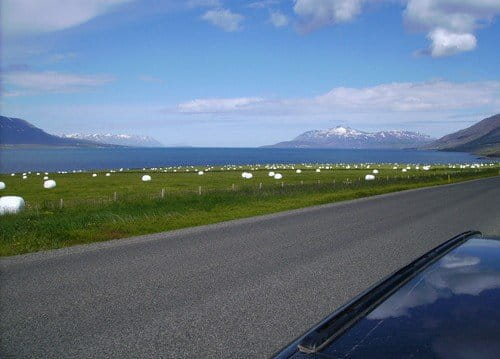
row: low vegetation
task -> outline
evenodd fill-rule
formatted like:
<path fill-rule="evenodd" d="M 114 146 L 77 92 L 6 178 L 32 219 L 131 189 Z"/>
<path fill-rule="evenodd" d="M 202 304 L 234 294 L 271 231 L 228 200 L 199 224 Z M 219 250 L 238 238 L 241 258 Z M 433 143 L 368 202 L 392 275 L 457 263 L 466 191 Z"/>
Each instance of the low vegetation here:
<path fill-rule="evenodd" d="M 394 170 L 394 165 L 349 166 L 343 165 L 311 165 L 270 167 L 258 166 L 209 168 L 192 167 L 131 171 L 66 173 L 48 174 L 58 185 L 53 189 L 43 189 L 43 173 L 28 173 L 23 180 L 21 174 L 0 176 L 6 187 L 0 194 L 22 196 L 26 201 L 26 208 L 21 214 L 0 216 L 0 255 L 5 256 L 75 245 L 212 223 L 263 214 L 420 187 L 436 185 L 498 175 L 500 167 L 496 164 L 481 166 L 434 166 L 428 171 L 412 166 L 406 172 L 402 172 L 403 165 Z M 365 174 L 372 174 L 373 168 L 378 170 L 375 180 L 365 182 Z M 282 179 L 278 180 L 268 175 L 270 171 L 282 174 Z M 151 181 L 141 181 L 145 174 L 151 175 Z M 243 172 L 252 173 L 251 179 L 242 177 Z M 295 173 L 300 168 L 302 173 Z M 198 174 L 202 169 L 204 174 Z"/>

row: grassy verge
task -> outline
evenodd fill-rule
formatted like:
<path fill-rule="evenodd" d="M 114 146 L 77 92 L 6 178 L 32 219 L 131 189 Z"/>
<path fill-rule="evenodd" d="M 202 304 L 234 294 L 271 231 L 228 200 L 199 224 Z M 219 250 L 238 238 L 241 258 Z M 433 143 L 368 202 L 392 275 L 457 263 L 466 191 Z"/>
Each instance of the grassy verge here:
<path fill-rule="evenodd" d="M 213 223 L 315 205 L 364 197 L 385 193 L 497 175 L 499 166 L 489 168 L 452 171 L 443 167 L 427 172 L 414 172 L 410 175 L 387 168 L 381 168 L 376 181 L 364 181 L 362 176 L 367 170 L 326 171 L 319 173 L 312 170 L 300 177 L 293 170 L 281 171 L 287 181 L 274 181 L 267 176 L 267 171 L 255 172 L 254 182 L 241 180 L 240 171 L 236 173 L 211 173 L 212 178 L 202 178 L 193 174 L 162 174 L 164 181 L 159 181 L 159 176 L 153 175 L 154 187 L 137 181 L 138 173 L 113 174 L 115 180 L 107 180 L 102 173 L 102 182 L 92 182 L 89 174 L 61 175 L 57 180 L 59 192 L 40 190 L 40 180 L 31 184 L 25 180 L 17 179 L 20 187 L 24 189 L 28 203 L 27 209 L 20 214 L 0 216 L 0 255 L 4 256 L 57 248 L 78 244 L 88 243 Z M 19 191 L 11 178 L 11 191 Z M 169 189 L 162 198 L 160 190 L 165 187 Z M 66 199 L 61 209 L 58 197 Z M 117 191 L 121 192 L 116 201 L 113 193 Z M 200 182 L 204 190 L 199 194 Z M 234 191 L 232 185 L 236 182 Z"/>

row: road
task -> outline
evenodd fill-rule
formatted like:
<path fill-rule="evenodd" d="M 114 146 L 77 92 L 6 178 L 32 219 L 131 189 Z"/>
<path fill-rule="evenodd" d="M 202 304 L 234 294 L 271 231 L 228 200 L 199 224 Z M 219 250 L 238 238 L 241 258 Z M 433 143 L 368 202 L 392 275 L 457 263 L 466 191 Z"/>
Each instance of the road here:
<path fill-rule="evenodd" d="M 210 357 L 267 357 L 296 337 L 350 298 L 388 274 L 452 236 L 468 229 L 477 229 L 488 235 L 500 235 L 500 176 L 458 184 L 409 191 L 183 230 L 4 259 L 0 260 L 0 357 L 87 358 Z"/>

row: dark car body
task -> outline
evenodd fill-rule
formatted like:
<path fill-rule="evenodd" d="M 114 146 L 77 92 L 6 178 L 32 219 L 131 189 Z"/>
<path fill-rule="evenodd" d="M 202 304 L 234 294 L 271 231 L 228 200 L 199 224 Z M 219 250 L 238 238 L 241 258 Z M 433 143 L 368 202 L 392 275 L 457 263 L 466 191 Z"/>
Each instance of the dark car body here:
<path fill-rule="evenodd" d="M 500 240 L 496 238 L 485 238 L 478 232 L 467 232 L 451 239 L 385 279 L 360 295 L 333 313 L 312 329 L 277 354 L 277 358 L 451 358 L 500 358 Z"/>

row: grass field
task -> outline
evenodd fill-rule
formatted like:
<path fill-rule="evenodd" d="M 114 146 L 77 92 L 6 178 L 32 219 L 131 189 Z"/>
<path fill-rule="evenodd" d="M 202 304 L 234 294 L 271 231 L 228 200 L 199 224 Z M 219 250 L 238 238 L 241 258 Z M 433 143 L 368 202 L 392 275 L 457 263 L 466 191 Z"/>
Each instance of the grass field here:
<path fill-rule="evenodd" d="M 278 166 L 274 169 L 269 166 L 221 167 L 212 168 L 190 167 L 127 171 L 105 172 L 53 173 L 46 175 L 57 182 L 56 188 L 44 189 L 42 185 L 45 173 L 26 173 L 27 178 L 22 180 L 22 174 L 10 175 L 0 175 L 0 180 L 7 185 L 0 195 L 21 195 L 26 201 L 26 208 L 21 214 L 0 216 L 0 255 L 5 256 L 149 233 L 157 232 L 286 210 L 413 188 L 443 184 L 476 178 L 499 175 L 500 166 L 496 164 L 480 166 L 433 166 L 427 171 L 412 165 L 405 173 L 401 171 L 408 166 L 380 165 L 303 165 Z M 365 181 L 364 176 L 373 172 L 373 168 L 379 171 L 374 181 Z M 270 170 L 284 175 L 279 181 L 268 175 Z M 241 175 L 243 171 L 252 172 L 253 179 L 244 179 Z M 148 173 L 153 179 L 149 182 L 141 182 L 141 176 Z M 200 170 L 204 171 L 204 175 L 197 175 Z M 298 168 L 303 173 L 295 173 Z"/>

